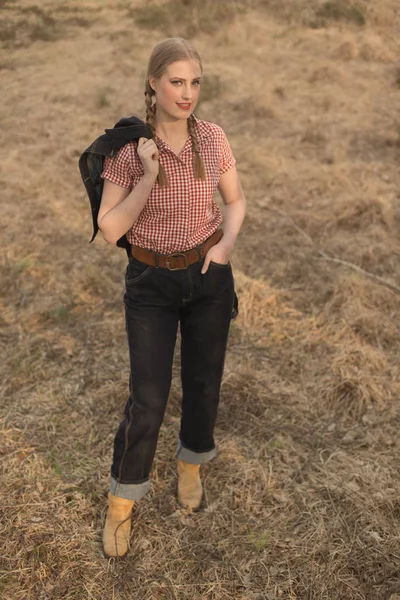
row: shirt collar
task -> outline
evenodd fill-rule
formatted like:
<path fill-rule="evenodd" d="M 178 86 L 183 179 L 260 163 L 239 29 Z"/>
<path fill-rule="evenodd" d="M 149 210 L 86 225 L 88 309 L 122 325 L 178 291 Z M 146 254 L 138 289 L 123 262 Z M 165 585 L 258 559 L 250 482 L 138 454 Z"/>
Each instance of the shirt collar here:
<path fill-rule="evenodd" d="M 205 122 L 199 119 L 194 115 L 193 115 L 195 121 L 199 146 L 201 148 L 205 142 L 205 141 L 211 137 L 212 137 L 212 132 L 209 127 L 208 128 Z"/>
<path fill-rule="evenodd" d="M 197 133 L 199 148 L 201 149 L 203 145 L 208 138 L 212 136 L 212 134 L 203 121 L 199 119 L 194 115 L 193 115 L 195 122 Z M 163 150 L 170 147 L 168 145 L 163 139 L 156 135 L 158 146 L 160 150 Z M 146 122 L 145 120 L 142 121 Z"/>

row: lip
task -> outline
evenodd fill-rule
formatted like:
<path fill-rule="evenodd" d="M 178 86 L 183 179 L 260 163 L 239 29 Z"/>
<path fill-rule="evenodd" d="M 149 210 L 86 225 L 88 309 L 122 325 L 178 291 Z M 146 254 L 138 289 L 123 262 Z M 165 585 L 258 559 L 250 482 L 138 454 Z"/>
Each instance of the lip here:
<path fill-rule="evenodd" d="M 184 104 L 186 103 L 179 104 L 181 103 L 177 103 L 178 107 L 182 109 L 183 110 L 189 110 L 191 107 L 191 103 L 188 103 Z"/>

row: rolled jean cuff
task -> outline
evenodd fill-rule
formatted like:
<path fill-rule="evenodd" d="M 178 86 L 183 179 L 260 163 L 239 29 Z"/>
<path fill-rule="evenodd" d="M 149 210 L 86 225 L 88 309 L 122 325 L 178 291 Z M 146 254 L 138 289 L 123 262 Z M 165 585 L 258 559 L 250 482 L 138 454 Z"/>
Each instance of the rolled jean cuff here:
<path fill-rule="evenodd" d="M 203 464 L 209 461 L 214 458 L 217 454 L 215 446 L 212 450 L 205 452 L 196 452 L 189 449 L 183 446 L 182 442 L 179 439 L 176 457 L 187 463 L 196 465 Z"/>
<path fill-rule="evenodd" d="M 148 480 L 144 482 L 136 484 L 127 484 L 118 482 L 111 474 L 110 485 L 110 490 L 111 494 L 125 499 L 137 501 L 141 499 L 148 492 L 150 488 L 150 481 Z"/>

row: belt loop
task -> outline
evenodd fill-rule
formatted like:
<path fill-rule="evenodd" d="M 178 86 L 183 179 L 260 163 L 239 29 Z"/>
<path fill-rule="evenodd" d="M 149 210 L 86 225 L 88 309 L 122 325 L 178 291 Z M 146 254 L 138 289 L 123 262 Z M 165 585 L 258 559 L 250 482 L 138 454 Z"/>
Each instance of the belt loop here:
<path fill-rule="evenodd" d="M 195 249 L 197 251 L 199 262 L 202 258 L 201 252 L 200 250 L 200 246 L 196 246 Z"/>
<path fill-rule="evenodd" d="M 159 254 L 156 252 L 154 252 L 155 260 L 155 268 L 159 268 Z"/>

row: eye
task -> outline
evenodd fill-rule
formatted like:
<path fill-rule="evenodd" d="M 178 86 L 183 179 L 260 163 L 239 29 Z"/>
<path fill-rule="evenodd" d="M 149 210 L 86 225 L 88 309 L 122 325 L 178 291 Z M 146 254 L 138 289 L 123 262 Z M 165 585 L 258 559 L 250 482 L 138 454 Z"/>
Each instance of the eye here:
<path fill-rule="evenodd" d="M 170 82 L 175 85 L 175 84 L 179 84 L 182 82 L 178 80 L 175 80 Z"/>
<path fill-rule="evenodd" d="M 193 82 L 194 84 L 199 86 L 200 85 L 200 81 L 195 81 Z"/>

